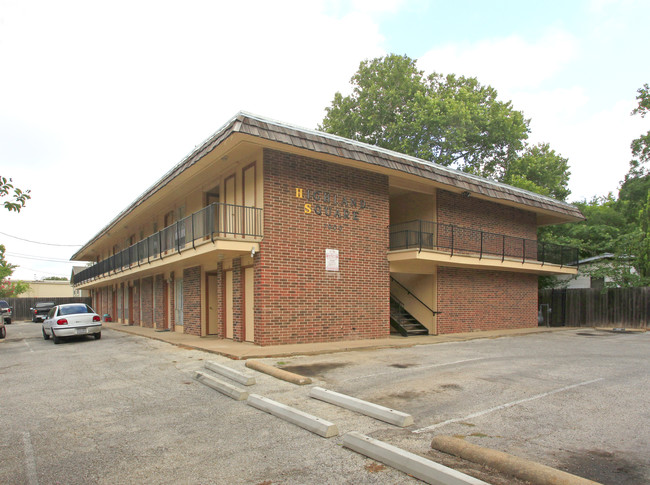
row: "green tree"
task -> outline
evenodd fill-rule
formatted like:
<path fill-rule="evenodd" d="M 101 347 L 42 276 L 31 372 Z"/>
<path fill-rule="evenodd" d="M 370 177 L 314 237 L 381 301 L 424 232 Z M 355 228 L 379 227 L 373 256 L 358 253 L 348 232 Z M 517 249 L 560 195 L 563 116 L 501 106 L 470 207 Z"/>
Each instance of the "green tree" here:
<path fill-rule="evenodd" d="M 4 245 L 0 244 L 0 281 L 5 279 L 12 275 L 14 270 L 18 266 L 8 263 L 5 258 L 5 253 L 6 249 Z"/>
<path fill-rule="evenodd" d="M 45 281 L 68 281 L 68 279 L 69 278 L 65 277 L 49 276 L 51 277 L 46 277 L 42 279 Z"/>
<path fill-rule="evenodd" d="M 11 281 L 10 277 L 17 266 L 7 262 L 5 258 L 5 246 L 0 244 L 0 298 L 15 297 L 29 290 L 29 284 L 22 281 L 17 281 L 15 282 Z"/>
<path fill-rule="evenodd" d="M 351 80 L 353 91 L 349 96 L 336 93 L 319 130 L 386 148 L 472 173 L 498 179 L 502 178 L 508 164 L 523 147 L 529 131 L 528 122 L 520 111 L 514 110 L 510 102 L 498 101 L 495 88 L 481 85 L 475 78 L 434 73 L 427 75 L 416 67 L 416 62 L 408 57 L 392 54 L 384 57 L 363 61 Z"/>
<path fill-rule="evenodd" d="M 523 153 L 511 161 L 508 165 L 503 176 L 502 181 L 507 184 L 552 197 L 559 200 L 565 201 L 570 193 L 568 186 L 570 174 L 568 160 L 557 154 L 546 142 L 531 146 L 527 145 Z"/>
<path fill-rule="evenodd" d="M 23 281 L 11 282 L 10 277 L 17 266 L 7 262 L 5 258 L 5 246 L 0 244 L 0 297 L 13 297 L 25 292 L 29 289 L 29 285 Z M 9 197 L 13 200 L 7 200 L 3 202 L 3 206 L 9 211 L 19 212 L 25 205 L 27 200 L 31 198 L 29 190 L 24 191 L 14 186 L 11 178 L 0 176 L 0 197 Z"/>
<path fill-rule="evenodd" d="M 630 176 L 640 176 L 647 174 L 647 170 L 644 166 L 650 159 L 650 130 L 647 133 L 632 141 L 631 146 L 632 153 L 635 158 L 630 163 Z M 640 115 L 643 119 L 650 111 L 650 86 L 646 83 L 643 87 L 638 89 L 636 98 L 638 103 L 637 107 L 632 111 L 632 115 Z"/>
<path fill-rule="evenodd" d="M 0 197 L 5 197 L 10 196 L 13 200 L 3 202 L 4 207 L 8 210 L 18 212 L 25 206 L 27 200 L 31 198 L 29 190 L 24 191 L 14 186 L 11 178 L 0 176 Z"/>
<path fill-rule="evenodd" d="M 617 209 L 617 201 L 611 193 L 604 197 L 595 197 L 589 201 L 583 201 L 574 203 L 581 211 L 586 219 L 578 223 L 570 223 L 552 226 L 546 226 L 539 229 L 538 238 L 543 242 L 564 245 L 578 248 L 580 259 L 596 256 L 607 252 L 615 253 L 615 242 L 627 229 L 627 223 L 620 215 Z"/>

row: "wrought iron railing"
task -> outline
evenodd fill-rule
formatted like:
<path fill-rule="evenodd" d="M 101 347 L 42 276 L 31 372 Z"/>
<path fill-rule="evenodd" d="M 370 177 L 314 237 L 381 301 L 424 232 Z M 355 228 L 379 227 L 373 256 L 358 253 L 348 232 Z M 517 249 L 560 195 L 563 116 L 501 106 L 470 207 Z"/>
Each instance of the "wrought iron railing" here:
<path fill-rule="evenodd" d="M 528 239 L 452 225 L 420 220 L 390 225 L 390 250 L 413 249 L 428 249 L 448 252 L 452 254 L 464 254 L 495 257 L 505 259 L 515 259 L 524 262 L 536 262 L 556 264 L 563 266 L 577 266 L 578 256 L 578 249 L 554 244 L 542 243 L 532 239 Z"/>
<path fill-rule="evenodd" d="M 174 253 L 182 253 L 190 243 L 192 248 L 196 248 L 196 242 L 208 239 L 214 242 L 215 238 L 256 237 L 262 237 L 262 227 L 263 209 L 259 208 L 220 203 L 214 203 L 166 227 L 160 231 L 74 275 L 73 284 L 77 285 L 101 276 L 126 270 L 135 266 L 140 266 L 165 257 Z"/>

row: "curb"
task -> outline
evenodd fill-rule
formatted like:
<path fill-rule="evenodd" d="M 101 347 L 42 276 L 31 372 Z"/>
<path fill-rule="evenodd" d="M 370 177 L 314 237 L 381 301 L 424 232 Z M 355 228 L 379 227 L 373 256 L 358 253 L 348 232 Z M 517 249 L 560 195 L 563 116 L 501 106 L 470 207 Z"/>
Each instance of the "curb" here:
<path fill-rule="evenodd" d="M 272 376 L 279 379 L 298 385 L 304 385 L 312 383 L 311 379 L 294 373 L 289 372 L 255 360 L 248 360 L 245 365 L 247 367 Z"/>
<path fill-rule="evenodd" d="M 534 485 L 600 485 L 599 483 L 531 461 L 502 452 L 469 443 L 462 439 L 446 436 L 435 436 L 431 443 L 431 447 L 448 454 L 454 455 L 466 460 L 493 468 L 501 472 L 529 482 Z"/>
<path fill-rule="evenodd" d="M 343 446 L 361 454 L 399 470 L 427 483 L 437 485 L 490 485 L 483 481 L 457 471 L 420 456 L 356 432 L 348 432 L 343 437 Z"/>

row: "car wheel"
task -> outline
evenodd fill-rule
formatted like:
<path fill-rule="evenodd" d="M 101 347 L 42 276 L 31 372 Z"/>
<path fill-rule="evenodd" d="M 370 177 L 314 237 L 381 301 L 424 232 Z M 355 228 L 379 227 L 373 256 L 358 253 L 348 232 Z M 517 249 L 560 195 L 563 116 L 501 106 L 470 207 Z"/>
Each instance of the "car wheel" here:
<path fill-rule="evenodd" d="M 50 336 L 45 332 L 44 327 L 42 327 L 42 332 L 44 340 L 49 340 Z"/>
<path fill-rule="evenodd" d="M 0 339 L 4 339 L 6 336 L 6 330 L 3 326 L 1 329 L 0 327 Z"/>
<path fill-rule="evenodd" d="M 52 332 L 52 337 L 54 344 L 60 344 L 62 340 L 60 339 L 62 338 L 57 337 L 53 331 Z"/>
<path fill-rule="evenodd" d="M 97 340 L 101 339 L 101 332 L 96 333 L 94 334 L 94 338 Z"/>

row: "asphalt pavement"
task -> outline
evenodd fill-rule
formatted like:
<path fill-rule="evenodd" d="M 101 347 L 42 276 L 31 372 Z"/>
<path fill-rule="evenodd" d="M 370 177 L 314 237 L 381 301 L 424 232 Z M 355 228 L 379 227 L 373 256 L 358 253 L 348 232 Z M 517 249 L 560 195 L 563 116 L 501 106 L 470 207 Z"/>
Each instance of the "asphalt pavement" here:
<path fill-rule="evenodd" d="M 397 348 L 368 348 L 311 355 L 275 355 L 260 361 L 313 379 L 310 386 L 297 386 L 257 372 L 253 392 L 338 424 L 340 434 L 355 430 L 495 484 L 521 483 L 494 471 L 430 450 L 431 437 L 442 434 L 461 437 L 469 442 L 505 452 L 604 483 L 633 484 L 650 482 L 650 463 L 646 455 L 650 438 L 646 403 L 650 398 L 650 334 L 577 329 L 534 334 L 426 344 Z M 233 360 L 210 352 L 105 328 L 101 341 L 84 338 L 56 345 L 41 338 L 40 325 L 26 322 L 9 325 L 8 338 L 0 343 L 0 371 L 3 383 L 0 395 L 0 483 L 16 484 L 61 483 L 242 483 L 265 484 L 334 483 L 418 483 L 414 478 L 341 447 L 341 436 L 326 439 L 222 395 L 191 378 L 209 359 L 250 374 L 243 360 Z M 308 397 L 309 390 L 316 385 L 411 414 L 416 424 L 403 429 Z"/>

